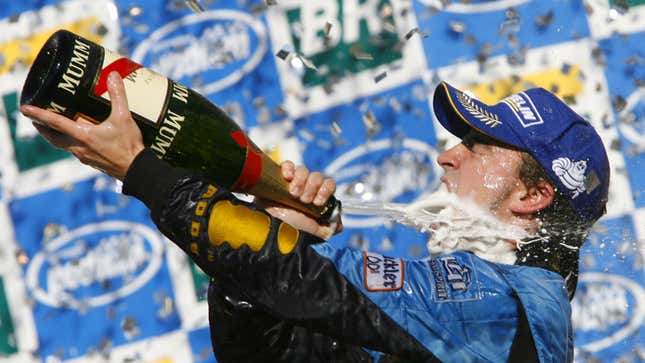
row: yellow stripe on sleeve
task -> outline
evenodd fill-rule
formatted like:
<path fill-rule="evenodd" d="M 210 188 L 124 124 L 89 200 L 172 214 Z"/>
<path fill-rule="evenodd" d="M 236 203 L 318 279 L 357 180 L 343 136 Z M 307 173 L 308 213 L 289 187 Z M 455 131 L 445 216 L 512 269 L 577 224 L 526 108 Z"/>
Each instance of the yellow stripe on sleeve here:
<path fill-rule="evenodd" d="M 268 237 L 270 230 L 271 221 L 269 216 L 259 211 L 253 210 L 245 206 L 232 204 L 229 200 L 223 200 L 216 203 L 213 207 L 210 216 L 208 228 L 208 234 L 211 244 L 218 246 L 228 241 L 232 248 L 237 249 L 245 244 L 249 246 L 252 251 L 256 252 L 260 251 Z"/>
<path fill-rule="evenodd" d="M 299 231 L 290 225 L 286 223 L 282 222 L 279 227 L 278 232 L 278 248 L 281 254 L 285 255 L 291 252 L 295 247 L 298 240 L 299 235 Z"/>

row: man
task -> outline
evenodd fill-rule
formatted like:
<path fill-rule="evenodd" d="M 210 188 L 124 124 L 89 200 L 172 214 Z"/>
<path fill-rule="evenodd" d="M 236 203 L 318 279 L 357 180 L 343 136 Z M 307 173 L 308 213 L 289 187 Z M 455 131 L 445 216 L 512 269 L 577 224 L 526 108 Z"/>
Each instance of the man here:
<path fill-rule="evenodd" d="M 446 172 L 442 180 L 450 191 L 491 211 L 501 222 L 521 227 L 542 237 L 536 241 L 505 241 L 516 251 L 514 265 L 489 262 L 477 256 L 478 252 L 454 251 L 427 259 L 408 261 L 350 249 L 335 249 L 322 239 L 335 232 L 292 210 L 275 208 L 270 210 L 292 226 L 252 204 L 241 202 L 228 192 L 185 171 L 171 167 L 144 148 L 140 134 L 128 111 L 122 81 L 113 73 L 108 80 L 112 109 L 110 117 L 98 126 L 82 120 L 76 122 L 34 107 L 22 107 L 22 112 L 49 127 L 35 126 L 53 144 L 73 152 L 80 160 L 124 181 L 124 193 L 137 197 L 147 205 L 158 228 L 189 255 L 212 278 L 209 294 L 211 334 L 216 357 L 223 362 L 260 361 L 351 362 L 355 361 L 492 362 L 518 361 L 572 362 L 573 350 L 569 297 L 574 295 L 578 249 L 591 225 L 604 213 L 609 184 L 609 165 L 602 141 L 590 125 L 553 95 L 542 89 L 532 89 L 509 97 L 490 107 L 443 83 L 434 92 L 434 111 L 441 124 L 464 141 L 440 155 L 438 161 Z M 282 173 L 290 183 L 292 194 L 305 202 L 322 203 L 334 192 L 334 182 L 285 162 Z"/>

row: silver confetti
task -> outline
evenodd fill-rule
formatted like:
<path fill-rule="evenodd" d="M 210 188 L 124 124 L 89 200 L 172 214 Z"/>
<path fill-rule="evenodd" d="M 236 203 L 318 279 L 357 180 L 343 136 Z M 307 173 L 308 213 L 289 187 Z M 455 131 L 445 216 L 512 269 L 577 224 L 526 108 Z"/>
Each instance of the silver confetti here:
<path fill-rule="evenodd" d="M 325 24 L 324 33 L 326 38 L 329 38 L 331 29 L 332 29 L 332 22 L 331 24 L 328 20 Z"/>
<path fill-rule="evenodd" d="M 123 331 L 126 338 L 126 339 L 130 340 L 140 335 L 140 330 L 137 326 L 137 323 L 135 318 L 131 317 L 127 317 L 122 320 L 121 324 L 121 328 Z"/>
<path fill-rule="evenodd" d="M 204 7 L 200 4 L 199 0 L 184 0 L 187 6 L 191 8 L 194 12 L 199 13 L 200 13 L 205 11 Z"/>
<path fill-rule="evenodd" d="M 358 51 L 352 52 L 352 54 L 357 60 L 370 60 L 370 61 L 374 59 L 370 54 L 364 52 Z"/>
<path fill-rule="evenodd" d="M 418 34 L 423 37 L 421 38 L 426 38 L 428 37 L 428 33 L 420 30 L 417 26 L 406 33 L 405 38 L 407 40 L 409 40 L 414 34 Z"/>
<path fill-rule="evenodd" d="M 465 32 L 466 28 L 465 24 L 462 22 L 454 21 L 450 21 L 449 23 L 449 27 L 453 32 L 457 33 L 461 33 Z"/>
<path fill-rule="evenodd" d="M 340 137 L 341 133 L 342 133 L 342 129 L 338 123 L 339 122 L 333 121 L 330 127 L 330 131 L 333 137 L 334 136 L 336 138 Z"/>
<path fill-rule="evenodd" d="M 144 10 L 143 9 L 143 8 L 139 6 L 133 5 L 127 11 L 127 15 L 128 15 L 132 17 L 136 17 L 142 14 Z"/>
<path fill-rule="evenodd" d="M 509 7 L 505 12 L 505 19 L 500 25 L 498 32 L 500 34 L 506 34 L 517 33 L 520 29 L 520 18 L 519 14 L 515 8 Z"/>
<path fill-rule="evenodd" d="M 380 131 L 381 127 L 377 120 L 376 119 L 372 111 L 368 111 L 368 112 L 362 115 L 362 119 L 365 126 L 367 135 L 367 139 L 371 139 L 374 135 Z"/>
<path fill-rule="evenodd" d="M 28 263 L 29 263 L 30 258 L 29 257 L 25 251 L 21 249 L 18 249 L 15 253 L 16 259 L 19 265 L 25 265 Z"/>
<path fill-rule="evenodd" d="M 554 14 L 553 10 L 549 10 L 547 13 L 542 15 L 538 15 L 535 19 L 535 23 L 538 27 L 543 28 L 548 26 L 553 22 Z"/>
<path fill-rule="evenodd" d="M 374 77 L 374 82 L 377 83 L 384 79 L 387 75 L 387 71 L 384 71 L 378 74 L 378 75 Z"/>

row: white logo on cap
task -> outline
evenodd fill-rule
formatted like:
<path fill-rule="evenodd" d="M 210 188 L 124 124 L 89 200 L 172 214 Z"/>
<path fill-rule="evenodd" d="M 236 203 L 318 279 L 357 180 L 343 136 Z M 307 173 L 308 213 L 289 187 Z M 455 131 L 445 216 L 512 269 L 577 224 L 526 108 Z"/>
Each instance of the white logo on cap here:
<path fill-rule="evenodd" d="M 479 120 L 492 128 L 502 124 L 497 114 L 492 113 L 478 105 L 468 96 L 462 92 L 456 92 L 458 100 L 465 109 L 472 115 Z"/>
<path fill-rule="evenodd" d="M 552 169 L 559 178 L 563 185 L 574 192 L 572 199 L 576 198 L 580 193 L 585 191 L 585 173 L 587 166 L 586 161 L 582 160 L 574 162 L 570 159 L 566 157 L 560 157 L 552 161 Z"/>
<path fill-rule="evenodd" d="M 529 96 L 523 92 L 518 93 L 520 94 L 514 94 L 502 100 L 506 104 L 510 107 L 518 120 L 524 128 L 537 125 L 542 124 L 543 120 Z"/>

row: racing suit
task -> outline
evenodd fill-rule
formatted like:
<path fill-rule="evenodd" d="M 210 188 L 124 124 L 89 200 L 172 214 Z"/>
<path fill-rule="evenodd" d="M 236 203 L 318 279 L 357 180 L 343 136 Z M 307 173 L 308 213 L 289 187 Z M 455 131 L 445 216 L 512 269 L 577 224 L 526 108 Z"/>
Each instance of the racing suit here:
<path fill-rule="evenodd" d="M 146 149 L 136 157 L 124 181 L 123 193 L 137 197 L 147 205 L 160 231 L 181 248 L 211 279 L 208 296 L 211 336 L 214 352 L 219 362 L 301 362 L 506 362 L 511 354 L 513 360 L 549 362 L 571 362 L 573 358 L 573 342 L 569 302 L 563 279 L 558 274 L 536 267 L 493 264 L 467 252 L 457 252 L 419 260 L 405 260 L 347 248 L 337 249 L 319 238 L 294 228 L 253 205 L 239 200 L 231 193 L 183 170 L 171 167 Z"/>

